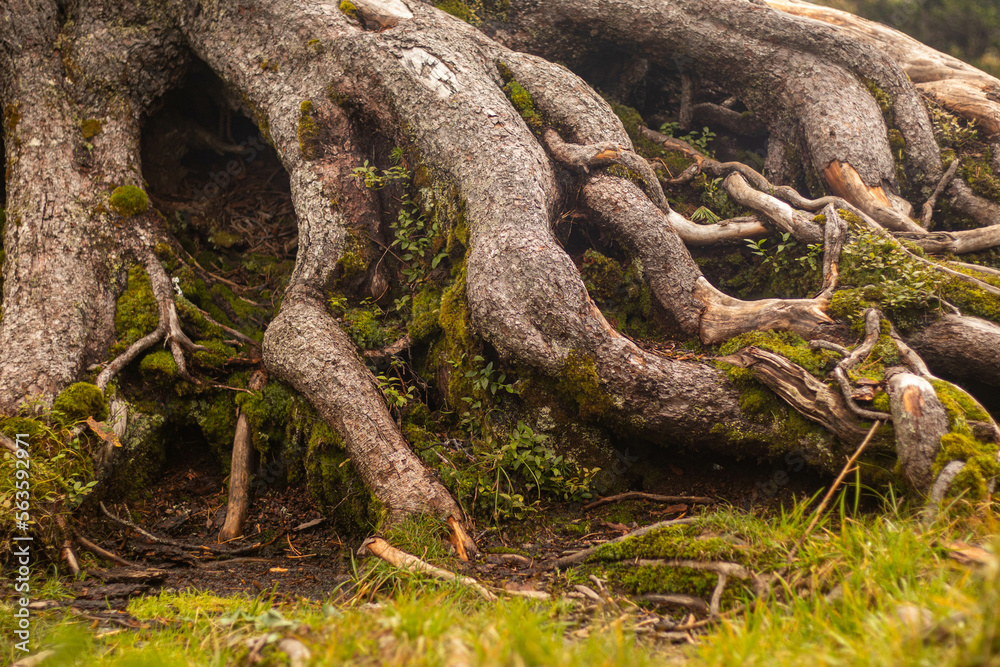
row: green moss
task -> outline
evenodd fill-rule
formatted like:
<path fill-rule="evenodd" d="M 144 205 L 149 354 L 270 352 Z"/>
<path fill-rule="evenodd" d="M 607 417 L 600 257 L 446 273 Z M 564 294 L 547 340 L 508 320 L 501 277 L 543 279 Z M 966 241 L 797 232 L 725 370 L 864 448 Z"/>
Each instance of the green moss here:
<path fill-rule="evenodd" d="M 300 103 L 300 114 L 298 124 L 297 133 L 301 154 L 305 160 L 313 160 L 320 156 L 320 148 L 318 140 L 319 132 L 319 127 L 314 118 L 315 111 L 313 103 L 308 99 Z"/>
<path fill-rule="evenodd" d="M 340 11 L 351 19 L 359 20 L 359 15 L 357 7 L 349 0 L 342 0 L 339 6 Z"/>
<path fill-rule="evenodd" d="M 472 25 L 479 26 L 482 22 L 473 7 L 469 4 L 460 0 L 439 0 L 433 4 L 435 7 L 452 15 Z"/>
<path fill-rule="evenodd" d="M 632 594 L 641 595 L 652 593 L 670 593 L 691 595 L 705 599 L 711 598 L 719 576 L 709 571 L 661 565 L 643 565 L 637 567 L 633 566 L 612 568 L 608 573 L 612 582 Z M 728 602 L 735 598 L 735 593 L 728 588 L 724 597 L 724 602 Z"/>
<path fill-rule="evenodd" d="M 529 92 L 514 79 L 510 79 L 505 85 L 503 89 L 508 98 L 513 106 L 519 113 L 530 129 L 539 134 L 545 128 L 546 124 L 542 116 L 537 110 L 533 99 Z"/>
<path fill-rule="evenodd" d="M 203 366 L 218 369 L 222 369 L 229 360 L 238 355 L 238 351 L 218 340 L 199 340 L 197 343 L 209 349 L 198 351 L 193 354 L 193 359 L 199 364 Z"/>
<path fill-rule="evenodd" d="M 356 345 L 362 350 L 379 349 L 394 341 L 394 333 L 381 325 L 372 309 L 362 308 L 356 308 L 347 310 L 344 316 L 344 328 Z"/>
<path fill-rule="evenodd" d="M 567 355 L 566 360 L 557 382 L 557 390 L 575 403 L 580 417 L 586 419 L 603 415 L 614 407 L 614 403 L 609 396 L 606 388 L 602 386 L 596 370 L 594 359 L 584 351 L 574 349 Z"/>
<path fill-rule="evenodd" d="M 982 156 L 963 155 L 963 162 L 959 169 L 959 174 L 976 193 L 995 202 L 1000 202 L 1000 179 L 994 173 L 992 167 L 992 151 L 988 148 Z"/>
<path fill-rule="evenodd" d="M 116 188 L 113 192 L 109 200 L 110 206 L 119 214 L 126 217 L 136 215 L 145 212 L 148 208 L 149 203 L 147 194 L 140 188 L 130 185 L 124 185 Z"/>
<path fill-rule="evenodd" d="M 115 316 L 115 322 L 118 339 L 111 351 L 112 357 L 123 352 L 132 344 L 155 330 L 159 323 L 158 304 L 152 292 L 152 287 L 147 274 L 141 267 L 136 266 L 129 269 L 127 288 L 118 299 Z"/>
<path fill-rule="evenodd" d="M 434 285 L 425 285 L 413 298 L 410 320 L 407 325 L 408 332 L 412 340 L 417 343 L 429 341 L 441 332 L 439 321 L 443 291 Z"/>
<path fill-rule="evenodd" d="M 825 225 L 826 221 L 826 216 L 823 214 L 819 214 L 813 217 L 812 221 L 820 225 Z"/>
<path fill-rule="evenodd" d="M 944 298 L 958 307 L 967 315 L 972 315 L 1000 323 L 1000 298 L 975 285 L 958 278 L 949 278 L 943 284 L 941 293 Z"/>
<path fill-rule="evenodd" d="M 143 374 L 161 379 L 172 378 L 176 377 L 178 370 L 176 363 L 170 351 L 164 350 L 158 350 L 146 355 L 140 363 L 139 369 Z"/>
<path fill-rule="evenodd" d="M 900 131 L 896 129 L 890 129 L 888 132 L 888 137 L 890 148 L 897 154 L 905 149 L 906 145 L 906 142 L 904 137 Z"/>
<path fill-rule="evenodd" d="M 308 442 L 305 463 L 306 482 L 311 495 L 315 499 L 335 530 L 352 535 L 367 533 L 377 528 L 383 518 L 383 510 L 361 481 L 345 449 L 341 438 L 324 423 L 320 422 L 315 424 Z"/>
<path fill-rule="evenodd" d="M 198 425 L 224 471 L 228 471 L 231 464 L 231 452 L 235 436 L 237 419 L 236 410 L 232 394 L 228 392 L 219 392 L 208 399 L 198 399 L 192 402 L 188 410 L 189 415 Z"/>
<path fill-rule="evenodd" d="M 965 461 L 965 467 L 954 480 L 950 489 L 951 494 L 965 493 L 965 497 L 970 500 L 981 500 L 989 497 L 988 481 L 1000 476 L 1000 465 L 997 461 L 997 445 L 993 443 L 984 443 L 967 434 L 951 432 L 941 437 L 941 446 L 932 471 L 937 475 L 949 462 L 957 460 Z"/>
<path fill-rule="evenodd" d="M 866 78 L 863 82 L 878 105 L 889 126 L 893 125 L 892 119 L 893 115 L 893 101 L 891 96 L 874 81 Z"/>
<path fill-rule="evenodd" d="M 625 272 L 620 263 L 593 250 L 587 250 L 584 255 L 583 261 L 580 271 L 586 287 L 593 299 L 609 299 L 616 296 L 619 288 L 624 279 Z"/>
<path fill-rule="evenodd" d="M 102 122 L 98 119 L 92 119 L 83 120 L 80 125 L 81 133 L 84 139 L 88 140 L 101 133 L 103 128 Z"/>
<path fill-rule="evenodd" d="M 991 421 L 990 417 L 969 394 L 952 384 L 941 380 L 934 379 L 930 381 L 934 388 L 938 398 L 947 411 L 953 430 L 959 429 L 969 420 L 985 422 Z"/>
<path fill-rule="evenodd" d="M 890 401 L 887 393 L 883 391 L 878 391 L 875 395 L 872 404 L 872 408 L 877 411 L 888 413 L 892 412 L 891 411 Z"/>
<path fill-rule="evenodd" d="M 747 347 L 754 346 L 781 355 L 800 366 L 816 377 L 825 377 L 839 359 L 836 354 L 827 350 L 812 350 L 806 341 L 796 334 L 785 331 L 753 331 L 738 336 L 722 344 L 719 351 L 720 356 L 731 355 Z"/>
<path fill-rule="evenodd" d="M 230 249 L 243 243 L 243 238 L 227 230 L 217 230 L 210 235 L 209 240 L 215 248 L 224 249 Z"/>
<path fill-rule="evenodd" d="M 631 559 L 681 559 L 723 561 L 748 564 L 749 551 L 733 542 L 719 537 L 701 537 L 702 528 L 694 525 L 664 527 L 641 536 L 601 546 L 588 560 L 589 562 L 630 560 Z"/>
<path fill-rule="evenodd" d="M 345 246 L 337 262 L 340 272 L 337 281 L 337 285 L 348 285 L 366 273 L 369 265 L 369 259 L 366 245 L 356 233 L 349 233 Z"/>
<path fill-rule="evenodd" d="M 52 407 L 53 411 L 61 413 L 67 423 L 73 423 L 91 417 L 98 421 L 103 421 L 107 418 L 108 412 L 106 402 L 102 392 L 96 385 L 85 382 L 77 382 L 64 389 L 56 398 Z"/>
<path fill-rule="evenodd" d="M 634 183 L 645 190 L 648 186 L 646 179 L 638 172 L 626 166 L 616 164 L 604 168 L 605 172 L 611 175 L 628 180 Z"/>
<path fill-rule="evenodd" d="M 236 403 L 246 417 L 255 449 L 263 455 L 279 452 L 288 444 L 288 434 L 285 426 L 293 419 L 293 413 L 296 409 L 296 398 L 292 390 L 281 382 L 272 381 L 267 383 L 261 391 L 250 394 L 243 393 L 236 397 Z"/>

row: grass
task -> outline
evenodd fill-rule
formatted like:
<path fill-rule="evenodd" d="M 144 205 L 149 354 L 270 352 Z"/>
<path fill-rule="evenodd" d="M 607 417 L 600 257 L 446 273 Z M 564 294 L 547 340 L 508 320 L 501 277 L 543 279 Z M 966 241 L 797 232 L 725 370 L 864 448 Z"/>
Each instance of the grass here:
<path fill-rule="evenodd" d="M 980 566 L 962 564 L 950 557 L 947 545 L 957 542 L 993 545 L 998 523 L 990 506 L 957 505 L 932 524 L 890 494 L 877 513 L 859 514 L 846 492 L 837 506 L 801 546 L 793 567 L 785 571 L 783 558 L 811 520 L 811 508 L 802 502 L 780 514 L 768 516 L 725 507 L 703 516 L 697 524 L 707 533 L 738 539 L 754 568 L 778 574 L 769 598 L 739 598 L 696 644 L 679 648 L 636 633 L 638 619 L 649 613 L 619 598 L 620 609 L 589 607 L 567 597 L 546 602 L 506 599 L 490 604 L 456 583 L 443 583 L 371 560 L 356 561 L 353 579 L 327 601 L 279 600 L 270 595 L 225 598 L 198 591 L 172 592 L 131 600 L 128 611 L 143 623 L 142 630 L 94 629 L 89 621 L 64 611 L 39 612 L 33 619 L 33 647 L 57 650 L 45 665 L 243 665 L 248 656 L 247 640 L 263 637 L 262 664 L 287 664 L 276 645 L 281 638 L 294 637 L 310 648 L 314 665 L 643 665 L 650 664 L 733 665 L 995 665 L 1000 664 L 1000 567 L 995 557 Z M 385 536 L 392 542 L 445 568 L 451 559 L 442 545 L 442 526 L 427 519 L 405 523 Z M 13 608 L 7 600 L 0 604 L 0 626 L 7 641 Z M 926 628 L 899 616 L 912 608 L 927 617 Z M 50 581 L 42 593 L 51 599 L 65 592 Z M 1 645 L 0 660 L 16 658 L 12 647 Z M 558 576 L 575 581 L 580 573 L 570 569 Z"/>

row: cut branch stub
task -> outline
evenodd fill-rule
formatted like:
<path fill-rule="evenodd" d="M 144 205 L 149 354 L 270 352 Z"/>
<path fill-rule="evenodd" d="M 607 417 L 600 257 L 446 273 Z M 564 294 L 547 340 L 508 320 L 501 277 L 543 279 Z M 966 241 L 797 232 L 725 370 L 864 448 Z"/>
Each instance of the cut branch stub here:
<path fill-rule="evenodd" d="M 933 482 L 932 467 L 939 450 L 941 437 L 949 432 L 949 418 L 929 381 L 899 368 L 893 368 L 886 371 L 888 379 L 887 387 L 895 429 L 898 457 L 905 476 L 917 489 L 926 492 Z"/>

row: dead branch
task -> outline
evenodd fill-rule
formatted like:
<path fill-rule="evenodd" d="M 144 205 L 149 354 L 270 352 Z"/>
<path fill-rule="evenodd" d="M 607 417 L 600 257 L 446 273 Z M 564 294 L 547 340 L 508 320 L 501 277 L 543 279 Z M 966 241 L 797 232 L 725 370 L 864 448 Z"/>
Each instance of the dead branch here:
<path fill-rule="evenodd" d="M 284 530 L 267 543 L 259 543 L 239 549 L 228 549 L 206 545 L 197 545 L 183 542 L 164 537 L 159 537 L 130 521 L 120 518 L 109 511 L 101 501 L 100 506 L 103 513 L 114 522 L 131 529 L 138 533 L 153 543 L 176 547 L 181 549 L 198 552 L 207 552 L 217 555 L 240 555 L 253 552 L 274 541 L 284 534 Z"/>
<path fill-rule="evenodd" d="M 424 573 L 439 579 L 457 582 L 470 587 L 486 599 L 490 601 L 495 601 L 497 597 L 472 578 L 456 575 L 455 573 L 436 567 L 414 556 L 393 547 L 382 538 L 372 537 L 365 540 L 359 550 L 359 554 L 363 554 L 366 549 L 379 558 L 399 568 Z"/>
<path fill-rule="evenodd" d="M 590 547 L 545 563 L 540 564 L 541 569 L 556 569 L 584 562 L 599 549 L 607 544 L 614 544 L 630 538 L 640 537 L 660 528 L 682 525 L 691 525 L 694 521 L 693 517 L 659 522 L 638 529 L 632 532 L 596 546 Z"/>
<path fill-rule="evenodd" d="M 642 492 L 632 491 L 598 499 L 586 505 L 581 508 L 585 511 L 607 504 L 626 500 L 639 499 L 655 502 L 668 503 L 711 504 L 714 502 L 712 498 L 702 497 L 668 496 Z"/>
<path fill-rule="evenodd" d="M 77 532 L 75 536 L 81 546 L 100 557 L 126 567 L 139 567 L 134 563 L 129 561 L 101 547 Z"/>

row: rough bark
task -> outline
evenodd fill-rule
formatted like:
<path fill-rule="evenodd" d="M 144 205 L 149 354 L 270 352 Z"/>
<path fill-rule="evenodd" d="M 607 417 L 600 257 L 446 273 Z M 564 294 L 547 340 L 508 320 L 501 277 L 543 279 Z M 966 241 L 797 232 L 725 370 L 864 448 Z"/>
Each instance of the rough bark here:
<path fill-rule="evenodd" d="M 924 359 L 928 360 L 937 373 L 951 377 L 969 379 L 993 386 L 1000 386 L 1000 376 L 997 372 L 997 361 L 1000 357 L 1000 325 L 979 318 L 945 315 L 910 338 L 908 342 Z"/>
<path fill-rule="evenodd" d="M 938 399 L 932 385 L 925 379 L 899 369 L 889 369 L 898 371 L 889 374 L 887 389 L 890 399 L 897 442 L 897 454 L 905 476 L 915 488 L 925 491 L 929 490 L 934 481 L 932 467 L 938 452 L 941 437 L 949 431 L 948 415 Z"/>

